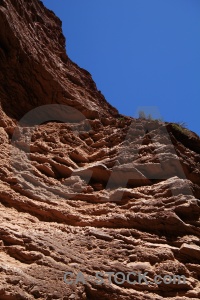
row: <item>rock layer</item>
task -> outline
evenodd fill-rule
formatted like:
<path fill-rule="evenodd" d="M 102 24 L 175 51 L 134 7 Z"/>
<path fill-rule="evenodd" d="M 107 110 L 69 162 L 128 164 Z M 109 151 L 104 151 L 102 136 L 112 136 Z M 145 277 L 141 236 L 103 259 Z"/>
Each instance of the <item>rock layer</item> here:
<path fill-rule="evenodd" d="M 65 40 L 62 34 L 60 20 L 39 1 L 9 0 L 1 0 L 0 5 L 0 74 L 1 78 L 0 93 L 1 101 L 0 174 L 1 248 L 0 257 L 1 279 L 0 300 L 35 299 L 200 299 L 199 277 L 200 273 L 200 250 L 199 231 L 200 201 L 200 139 L 196 134 L 175 124 L 131 118 L 119 115 L 116 109 L 109 105 L 98 90 L 89 73 L 72 62 L 65 53 Z M 110 284 L 106 276 L 103 284 L 98 284 L 95 277 L 97 272 L 122 272 L 126 275 L 130 272 L 147 272 L 148 286 L 145 282 L 133 284 L 126 282 L 121 283 L 112 275 Z M 186 279 L 185 283 L 178 284 L 154 283 L 155 275 L 183 275 Z M 64 272 L 71 272 L 76 276 L 80 272 L 84 273 L 85 283 L 73 281 L 71 285 L 64 282 Z M 46 104 L 51 105 L 37 109 L 37 107 Z"/>

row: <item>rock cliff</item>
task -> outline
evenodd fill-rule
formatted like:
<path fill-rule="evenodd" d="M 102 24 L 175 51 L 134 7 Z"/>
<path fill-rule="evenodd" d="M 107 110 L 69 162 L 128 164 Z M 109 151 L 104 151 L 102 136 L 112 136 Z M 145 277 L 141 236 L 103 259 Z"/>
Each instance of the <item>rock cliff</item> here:
<path fill-rule="evenodd" d="M 194 133 L 177 124 L 161 122 L 157 120 L 134 119 L 121 115 L 109 104 L 98 90 L 90 74 L 73 63 L 65 52 L 65 40 L 61 28 L 61 21 L 38 0 L 0 0 L 0 132 L 0 220 L 0 250 L 0 300 L 43 299 L 145 299 L 200 299 L 200 239 L 199 219 L 200 213 L 200 138 Z M 174 279 L 178 274 L 185 277 L 185 282 L 169 281 L 169 276 Z M 136 276 L 141 271 L 147 281 L 137 282 Z M 67 271 L 74 275 L 72 284 L 66 283 L 73 278 L 64 277 Z M 102 284 L 97 279 L 97 271 L 104 275 Z M 129 281 L 123 281 L 123 274 L 128 275 L 132 271 Z M 82 278 L 76 282 L 77 276 L 80 272 L 84 277 L 85 283 Z M 107 272 L 113 272 L 109 280 Z M 157 275 L 161 282 L 154 281 Z"/>

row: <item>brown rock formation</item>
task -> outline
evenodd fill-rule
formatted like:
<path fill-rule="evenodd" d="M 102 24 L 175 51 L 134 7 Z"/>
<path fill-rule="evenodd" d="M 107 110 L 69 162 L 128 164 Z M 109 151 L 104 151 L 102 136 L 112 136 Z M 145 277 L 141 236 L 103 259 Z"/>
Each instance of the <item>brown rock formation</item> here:
<path fill-rule="evenodd" d="M 38 0 L 0 0 L 0 96 L 2 108 L 0 112 L 0 206 L 1 214 L 0 234 L 1 238 L 0 265 L 0 300 L 37 299 L 161 299 L 200 299 L 200 240 L 199 220 L 200 212 L 200 140 L 197 135 L 177 125 L 131 118 L 119 115 L 116 109 L 109 105 L 98 90 L 89 73 L 70 61 L 65 52 L 65 40 L 62 34 L 60 20 Z M 122 272 L 126 275 L 130 272 L 147 273 L 148 286 L 144 281 L 133 284 L 126 281 L 120 284 L 124 276 L 115 277 L 116 272 Z M 162 277 L 180 275 L 185 276 L 185 282 L 155 282 L 155 275 Z M 102 284 L 98 284 L 96 274 L 98 272 L 113 272 L 110 284 L 106 275 Z M 71 285 L 64 282 L 64 272 L 73 272 L 74 279 Z M 76 276 L 81 271 L 86 282 L 75 282 Z M 130 278 L 132 283 L 135 278 L 133 273 Z M 50 106 L 37 108 L 46 104 Z"/>

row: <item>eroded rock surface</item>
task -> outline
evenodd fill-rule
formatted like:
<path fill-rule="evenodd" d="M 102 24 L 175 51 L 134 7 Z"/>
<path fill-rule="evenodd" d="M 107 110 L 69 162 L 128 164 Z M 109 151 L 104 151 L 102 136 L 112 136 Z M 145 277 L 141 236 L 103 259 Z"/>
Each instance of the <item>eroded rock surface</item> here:
<path fill-rule="evenodd" d="M 200 211 L 200 140 L 197 135 L 174 124 L 130 118 L 121 115 L 109 104 L 98 90 L 89 73 L 81 69 L 68 58 L 65 52 L 65 41 L 61 31 L 61 22 L 54 14 L 46 9 L 40 1 L 10 0 L 1 0 L 0 5 L 0 96 L 2 105 L 0 124 L 0 234 L 1 238 L 0 253 L 0 300 L 35 299 L 168 299 L 200 299 L 200 293 L 200 239 L 199 221 Z M 112 274 L 110 284 L 105 275 L 103 284 L 97 284 L 95 275 L 99 272 L 122 272 L 126 275 L 130 272 L 147 272 L 148 286 L 145 282 L 133 284 L 126 282 L 118 285 Z M 154 283 L 155 275 L 183 275 L 186 279 L 185 283 L 178 284 Z M 75 278 L 80 271 L 84 274 L 85 284 L 80 282 L 69 285 L 64 282 L 64 272 L 72 272 Z M 46 109 L 32 110 L 43 104 L 51 105 Z M 68 105 L 75 110 L 65 109 L 60 105 Z M 20 119 L 29 111 L 28 118 Z"/>

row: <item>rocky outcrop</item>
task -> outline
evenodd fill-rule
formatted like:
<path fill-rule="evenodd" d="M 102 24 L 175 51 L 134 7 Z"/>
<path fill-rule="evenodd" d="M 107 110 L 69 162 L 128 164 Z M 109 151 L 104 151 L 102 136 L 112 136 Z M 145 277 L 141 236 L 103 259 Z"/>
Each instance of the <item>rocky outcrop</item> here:
<path fill-rule="evenodd" d="M 81 69 L 67 57 L 65 50 L 65 39 L 61 31 L 61 21 L 50 11 L 46 9 L 40 1 L 34 0 L 27 1 L 23 0 L 2 0 L 0 4 L 0 77 L 1 84 L 0 93 L 1 102 L 4 110 L 9 116 L 19 119 L 27 112 L 36 107 L 45 104 L 57 103 L 71 105 L 79 110 L 87 117 L 92 119 L 98 117 L 98 115 L 113 116 L 118 114 L 117 110 L 107 103 L 104 97 L 97 89 L 89 73 L 85 70 Z"/>
<path fill-rule="evenodd" d="M 114 108 L 108 104 L 93 82 L 90 74 L 73 63 L 65 54 L 65 41 L 61 31 L 61 22 L 52 12 L 46 9 L 40 1 L 2 0 L 0 4 L 0 74 L 1 78 L 0 91 L 1 102 L 0 139 L 0 234 L 1 238 L 0 265 L 1 272 L 0 287 L 0 300 L 35 299 L 159 299 L 200 299 L 199 277 L 200 273 L 199 259 L 200 251 L 199 231 L 200 201 L 200 140 L 197 135 L 177 125 L 120 116 Z M 131 274 L 129 281 L 123 281 L 123 276 L 132 272 L 146 274 L 146 281 L 138 282 L 135 274 Z M 97 281 L 96 272 L 102 272 L 103 282 Z M 157 275 L 161 279 L 168 275 L 168 280 L 159 282 L 154 281 Z M 81 272 L 84 277 L 80 282 L 76 282 L 77 275 Z M 177 282 L 175 276 L 185 276 L 185 281 Z M 73 278 L 64 277 L 67 272 L 72 272 Z M 66 279 L 73 280 L 71 284 L 66 283 Z M 107 272 L 113 272 L 109 278 Z M 169 283 L 169 276 L 174 279 Z"/>

